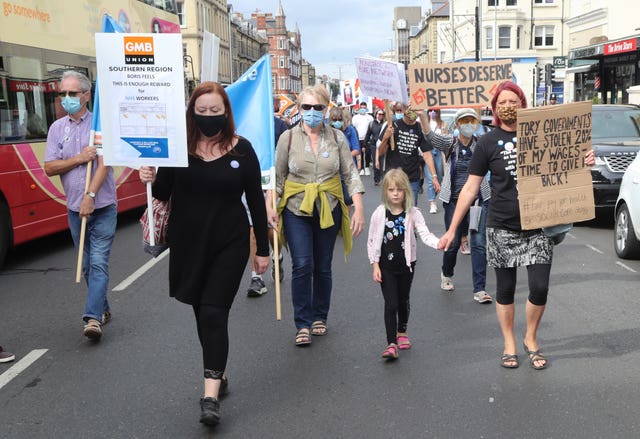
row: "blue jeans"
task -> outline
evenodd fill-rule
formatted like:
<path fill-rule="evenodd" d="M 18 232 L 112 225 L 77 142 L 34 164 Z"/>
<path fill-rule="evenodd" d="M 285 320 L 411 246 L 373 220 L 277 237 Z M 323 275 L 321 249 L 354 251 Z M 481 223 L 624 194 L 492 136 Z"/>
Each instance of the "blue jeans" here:
<path fill-rule="evenodd" d="M 441 183 L 443 178 L 443 167 L 442 152 L 438 149 L 434 148 L 431 152 L 433 157 L 434 165 L 439 183 Z M 428 196 L 428 200 L 432 201 L 436 200 L 437 195 L 434 188 L 433 183 L 432 175 L 428 167 L 425 164 L 425 177 L 427 185 Z"/>
<path fill-rule="evenodd" d="M 488 207 L 488 201 L 481 202 L 482 210 L 478 231 L 469 231 L 469 241 L 471 252 L 473 292 L 485 291 L 486 285 L 486 219 Z M 461 237 L 467 232 L 469 212 L 467 212 L 463 221 L 456 231 L 453 241 L 448 250 L 444 252 L 443 257 L 442 274 L 447 277 L 452 277 L 454 274 L 454 268 L 456 264 L 457 256 L 461 241 Z M 448 203 L 443 203 L 444 211 L 445 228 L 449 229 L 455 208 L 457 200 L 452 200 Z"/>
<path fill-rule="evenodd" d="M 418 197 L 420 186 L 420 180 L 416 181 L 410 182 L 410 185 L 413 193 L 414 199 L 414 206 L 418 207 Z"/>
<path fill-rule="evenodd" d="M 115 204 L 95 210 L 87 219 L 83 253 L 82 272 L 88 287 L 88 292 L 83 320 L 94 319 L 101 321 L 103 312 L 110 310 L 107 295 L 109 279 L 108 263 L 117 223 L 117 208 Z M 78 249 L 80 237 L 81 221 L 78 212 L 68 210 L 68 220 L 71 233 L 76 249 Z"/>
<path fill-rule="evenodd" d="M 334 226 L 321 230 L 318 212 L 314 209 L 314 215 L 310 217 L 296 215 L 286 208 L 283 212 L 283 225 L 292 263 L 291 293 L 294 311 L 294 320 L 297 329 L 309 328 L 314 321 L 320 320 L 326 322 L 330 306 L 332 283 L 332 258 L 337 235 L 341 225 L 342 212 L 339 204 L 332 212 Z"/>

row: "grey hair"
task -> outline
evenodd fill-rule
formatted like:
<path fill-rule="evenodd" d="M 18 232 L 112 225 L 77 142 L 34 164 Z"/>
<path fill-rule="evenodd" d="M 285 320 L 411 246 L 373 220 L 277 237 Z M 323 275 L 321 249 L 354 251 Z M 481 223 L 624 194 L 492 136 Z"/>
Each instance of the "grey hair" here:
<path fill-rule="evenodd" d="M 319 85 L 305 87 L 300 93 L 298 97 L 298 104 L 300 104 L 305 96 L 308 95 L 314 96 L 320 103 L 326 106 L 329 104 L 329 95 L 327 89 L 323 85 L 317 84 Z"/>
<path fill-rule="evenodd" d="M 75 78 L 80 83 L 80 87 L 83 92 L 91 91 L 91 82 L 87 76 L 77 71 L 70 70 L 64 72 L 60 82 L 61 82 L 68 78 Z"/>

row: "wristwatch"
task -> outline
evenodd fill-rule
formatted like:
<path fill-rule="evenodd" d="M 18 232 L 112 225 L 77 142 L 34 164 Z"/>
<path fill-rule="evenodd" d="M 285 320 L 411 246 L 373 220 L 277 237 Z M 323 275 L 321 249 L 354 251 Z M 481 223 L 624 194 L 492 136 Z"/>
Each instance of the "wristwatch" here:
<path fill-rule="evenodd" d="M 94 192 L 93 192 L 90 191 L 86 192 L 86 196 L 87 194 L 90 198 L 95 199 L 96 195 Z"/>

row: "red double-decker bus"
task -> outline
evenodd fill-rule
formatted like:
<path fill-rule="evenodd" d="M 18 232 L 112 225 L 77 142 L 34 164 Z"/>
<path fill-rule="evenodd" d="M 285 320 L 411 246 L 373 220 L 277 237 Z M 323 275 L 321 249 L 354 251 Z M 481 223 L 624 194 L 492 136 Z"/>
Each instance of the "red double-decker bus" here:
<path fill-rule="evenodd" d="M 12 246 L 67 229 L 66 200 L 59 177 L 46 177 L 43 168 L 47 132 L 50 125 L 64 113 L 56 94 L 61 74 L 67 70 L 76 70 L 84 73 L 95 82 L 96 72 L 94 33 L 100 32 L 103 14 L 107 13 L 117 20 L 125 32 L 181 32 L 174 0 L 88 0 L 49 2 L 34 0 L 23 0 L 19 2 L 5 2 L 0 17 L 0 268 Z M 146 202 L 145 187 L 139 182 L 137 171 L 123 167 L 115 167 L 119 212 L 142 206 Z"/>

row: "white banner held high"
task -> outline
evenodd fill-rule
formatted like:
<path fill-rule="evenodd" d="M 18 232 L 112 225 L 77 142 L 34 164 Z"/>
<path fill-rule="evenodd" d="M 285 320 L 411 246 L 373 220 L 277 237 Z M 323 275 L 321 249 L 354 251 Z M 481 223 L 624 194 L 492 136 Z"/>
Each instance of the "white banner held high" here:
<path fill-rule="evenodd" d="M 393 62 L 377 58 L 367 57 L 355 58 L 357 74 L 360 81 L 360 89 L 364 95 L 384 99 L 406 103 L 408 102 L 406 76 L 404 72 L 404 66 L 400 63 Z"/>

